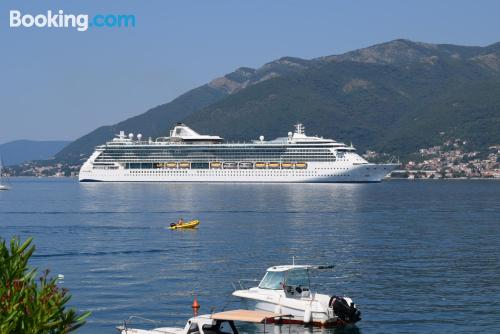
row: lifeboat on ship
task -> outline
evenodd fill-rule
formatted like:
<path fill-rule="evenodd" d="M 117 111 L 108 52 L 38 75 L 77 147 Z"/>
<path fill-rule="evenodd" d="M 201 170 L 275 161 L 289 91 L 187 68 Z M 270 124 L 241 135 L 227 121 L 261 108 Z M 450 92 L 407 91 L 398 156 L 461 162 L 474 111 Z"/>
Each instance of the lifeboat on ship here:
<path fill-rule="evenodd" d="M 274 169 L 278 169 L 280 168 L 280 164 L 277 162 L 270 162 L 268 165 L 269 168 Z"/>
<path fill-rule="evenodd" d="M 284 162 L 286 163 L 282 163 L 281 166 L 284 169 L 289 169 L 293 168 L 294 164 L 292 163 Z"/>
<path fill-rule="evenodd" d="M 299 162 L 295 164 L 295 167 L 298 169 L 307 169 L 307 163 L 303 162 Z"/>
<path fill-rule="evenodd" d="M 222 168 L 222 163 L 220 162 L 211 162 L 210 164 L 210 168 L 214 169 L 218 169 Z"/>
<path fill-rule="evenodd" d="M 255 164 L 255 168 L 259 169 L 263 169 L 266 168 L 266 163 L 264 162 L 256 162 Z"/>
<path fill-rule="evenodd" d="M 177 168 L 177 163 L 175 162 L 167 162 L 165 165 L 166 168 Z"/>
<path fill-rule="evenodd" d="M 236 162 L 226 162 L 223 164 L 223 168 L 226 169 L 236 169 L 238 166 Z"/>
<path fill-rule="evenodd" d="M 185 169 L 190 168 L 190 163 L 188 162 L 180 162 L 178 166 L 180 167 L 178 168 L 182 168 Z"/>
<path fill-rule="evenodd" d="M 251 162 L 240 162 L 239 164 L 239 168 L 242 169 L 253 169 L 253 163 Z"/>

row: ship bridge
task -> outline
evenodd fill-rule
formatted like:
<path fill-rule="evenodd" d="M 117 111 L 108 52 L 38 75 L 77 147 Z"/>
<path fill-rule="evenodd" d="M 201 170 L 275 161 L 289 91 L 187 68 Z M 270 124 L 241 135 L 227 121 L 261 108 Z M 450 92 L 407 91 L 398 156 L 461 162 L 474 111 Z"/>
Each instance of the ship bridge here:
<path fill-rule="evenodd" d="M 198 133 L 189 127 L 182 123 L 178 123 L 170 133 L 170 137 L 162 137 L 157 139 L 157 141 L 165 141 L 177 143 L 185 143 L 208 144 L 216 144 L 222 142 L 223 138 L 219 136 L 207 135 L 202 135 Z"/>
<path fill-rule="evenodd" d="M 305 133 L 305 128 L 303 124 L 300 123 L 295 125 L 295 129 L 294 133 L 290 132 L 288 134 L 288 143 L 293 144 L 334 144 L 345 145 L 342 143 L 338 143 L 334 140 L 317 136 L 307 136 Z"/>

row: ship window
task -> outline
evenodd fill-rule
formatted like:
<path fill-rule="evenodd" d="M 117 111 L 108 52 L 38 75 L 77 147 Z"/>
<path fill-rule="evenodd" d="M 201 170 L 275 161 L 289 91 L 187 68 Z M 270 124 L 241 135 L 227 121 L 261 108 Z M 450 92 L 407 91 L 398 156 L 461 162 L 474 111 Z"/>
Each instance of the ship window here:
<path fill-rule="evenodd" d="M 274 289 L 272 290 L 282 289 L 282 287 L 284 280 L 284 272 L 276 272 L 268 271 L 262 280 L 259 285 L 259 288 L 266 289 Z"/>
<path fill-rule="evenodd" d="M 140 163 L 130 163 L 130 168 L 133 169 L 140 169 Z"/>
<path fill-rule="evenodd" d="M 209 168 L 209 164 L 207 163 L 200 163 L 202 162 L 198 163 L 194 162 L 191 164 L 191 168 L 194 169 L 207 169 Z"/>

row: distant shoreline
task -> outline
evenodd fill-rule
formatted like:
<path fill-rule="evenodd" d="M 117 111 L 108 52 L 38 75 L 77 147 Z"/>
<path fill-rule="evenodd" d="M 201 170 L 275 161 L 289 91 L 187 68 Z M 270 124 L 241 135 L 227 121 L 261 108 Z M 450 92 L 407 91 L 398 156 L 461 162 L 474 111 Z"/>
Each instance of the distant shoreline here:
<path fill-rule="evenodd" d="M 451 180 L 455 181 L 462 180 L 485 180 L 500 181 L 500 178 L 489 177 L 479 178 L 481 177 L 468 178 L 464 177 L 456 178 L 416 178 L 414 179 L 406 178 L 390 177 L 382 180 L 382 182 L 387 181 L 444 181 Z M 78 180 L 78 176 L 4 176 L 3 179 L 74 179 Z M 139 181 L 134 181 L 132 182 L 121 182 L 123 183 L 167 183 L 169 182 L 155 181 L 147 181 L 143 182 Z M 193 182 L 196 183 L 209 183 L 207 182 Z M 248 183 L 246 182 L 234 182 L 237 183 Z M 260 183 L 258 182 L 248 182 L 251 183 Z M 113 182 L 103 182 L 106 183 L 113 183 Z M 114 182 L 119 184 L 120 182 Z M 335 182 L 329 182 L 332 183 L 337 183 Z M 190 183 L 189 181 L 185 183 Z M 328 181 L 324 183 L 329 183 Z"/>

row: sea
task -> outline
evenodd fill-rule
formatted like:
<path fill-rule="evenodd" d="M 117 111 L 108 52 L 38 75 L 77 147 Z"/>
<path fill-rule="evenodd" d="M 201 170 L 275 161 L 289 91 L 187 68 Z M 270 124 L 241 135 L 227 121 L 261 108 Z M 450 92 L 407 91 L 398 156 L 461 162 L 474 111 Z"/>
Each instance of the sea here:
<path fill-rule="evenodd" d="M 432 180 L 419 181 L 393 180 L 375 184 L 221 184 L 177 183 L 80 183 L 70 178 L 18 178 L 10 180 L 11 191 L 0 192 L 0 237 L 7 240 L 17 235 L 22 241 L 31 236 L 37 248 L 29 264 L 39 270 L 49 269 L 52 276 L 65 275 L 58 284 L 69 289 L 72 296 L 70 307 L 93 313 L 77 333 L 117 333 L 115 327 L 126 321 L 134 327 L 183 326 L 192 313 L 191 306 L 195 295 L 201 306 L 200 313 L 245 307 L 245 303 L 231 297 L 231 292 L 241 283 L 240 279 L 261 278 L 269 266 L 284 264 L 334 265 L 334 269 L 314 271 L 311 278 L 312 290 L 332 295 L 350 296 L 362 311 L 362 319 L 357 325 L 343 328 L 323 329 L 284 325 L 273 329 L 274 333 L 500 333 L 500 182 L 492 180 Z M 201 223 L 197 230 L 169 230 L 167 226 L 181 217 L 185 220 L 199 219 Z M 245 332 L 261 332 L 262 327 L 252 327 Z"/>

